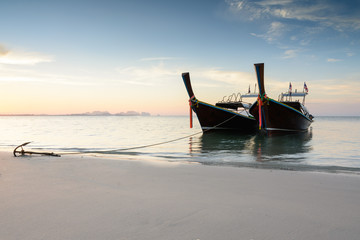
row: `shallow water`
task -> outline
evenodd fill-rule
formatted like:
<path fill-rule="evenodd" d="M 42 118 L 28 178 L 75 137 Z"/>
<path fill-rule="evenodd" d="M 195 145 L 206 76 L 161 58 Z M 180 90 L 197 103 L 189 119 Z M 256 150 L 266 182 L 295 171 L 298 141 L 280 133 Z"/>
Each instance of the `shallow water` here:
<path fill-rule="evenodd" d="M 195 127 L 190 130 L 188 117 L 166 116 L 60 116 L 5 116 L 0 118 L 0 150 L 11 150 L 16 146 L 24 142 L 33 141 L 24 149 L 31 150 L 52 151 L 56 153 L 73 152 L 84 152 L 99 155 L 105 154 L 120 158 L 168 161 L 175 162 L 179 161 L 196 162 L 208 165 L 225 165 L 239 167 L 273 168 L 279 169 L 328 171 L 347 171 L 360 173 L 360 138 L 359 134 L 360 124 L 360 117 L 317 117 L 307 133 L 291 135 L 269 137 L 258 135 L 244 135 L 210 132 L 202 134 L 196 119 L 194 118 Z M 169 142 L 149 147 L 140 147 L 164 142 Z"/>

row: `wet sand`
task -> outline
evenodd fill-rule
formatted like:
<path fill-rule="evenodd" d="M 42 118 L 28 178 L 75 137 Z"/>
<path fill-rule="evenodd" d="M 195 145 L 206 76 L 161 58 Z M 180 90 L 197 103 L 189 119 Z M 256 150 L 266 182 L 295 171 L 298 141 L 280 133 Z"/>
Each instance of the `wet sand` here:
<path fill-rule="evenodd" d="M 10 152 L 1 152 L 0 160 L 0 238 L 8 240 L 19 239 L 127 239 L 171 240 L 198 239 L 207 240 L 236 239 L 360 239 L 360 176 L 353 174 L 342 174 L 226 167 L 207 166 L 185 163 L 181 164 L 107 159 L 82 156 L 44 157 L 28 157 L 14 158 Z"/>

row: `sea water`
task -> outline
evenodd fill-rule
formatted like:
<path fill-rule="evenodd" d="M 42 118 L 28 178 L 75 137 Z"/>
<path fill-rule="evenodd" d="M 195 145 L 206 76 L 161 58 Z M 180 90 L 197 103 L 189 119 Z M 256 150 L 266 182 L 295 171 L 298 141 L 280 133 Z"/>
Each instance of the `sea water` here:
<path fill-rule="evenodd" d="M 26 150 L 53 152 L 63 154 L 84 153 L 96 156 L 104 156 L 121 159 L 128 159 L 153 160 L 167 162 L 194 162 L 209 165 L 223 165 L 237 167 L 250 167 L 295 170 L 335 171 L 360 173 L 360 117 L 316 117 L 308 132 L 304 133 L 270 137 L 257 134 L 241 135 L 232 133 L 202 132 L 196 118 L 194 116 L 194 128 L 189 129 L 189 118 L 184 116 L 1 116 L 0 121 L 0 150 L 8 151 L 25 142 L 31 141 Z"/>

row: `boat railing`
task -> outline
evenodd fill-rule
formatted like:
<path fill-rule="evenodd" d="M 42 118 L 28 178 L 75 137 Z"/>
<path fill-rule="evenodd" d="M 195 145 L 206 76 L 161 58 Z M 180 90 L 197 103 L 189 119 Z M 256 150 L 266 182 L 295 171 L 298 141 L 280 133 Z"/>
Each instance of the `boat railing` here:
<path fill-rule="evenodd" d="M 290 92 L 281 93 L 278 98 L 278 101 L 282 102 L 287 101 L 299 101 L 299 99 L 297 99 L 293 100 L 293 97 L 297 97 L 301 98 L 301 97 L 303 98 L 302 102 L 303 106 L 305 102 L 305 98 L 308 93 L 306 92 L 297 92 L 296 89 L 294 93 Z"/>
<path fill-rule="evenodd" d="M 222 100 L 219 102 L 225 103 L 243 102 L 243 98 L 257 98 L 258 96 L 258 94 L 256 93 L 249 93 L 242 95 L 240 94 L 242 93 L 234 93 L 228 96 L 224 96 Z"/>
<path fill-rule="evenodd" d="M 234 110 L 238 113 L 241 114 L 249 116 L 248 110 L 251 107 L 252 103 L 248 102 L 251 100 L 245 102 L 244 100 L 243 102 L 243 98 L 257 98 L 258 94 L 254 92 L 255 93 L 248 93 L 244 95 L 241 95 L 241 93 L 234 93 L 228 96 L 224 96 L 222 100 L 215 104 L 217 106 Z"/>
<path fill-rule="evenodd" d="M 241 94 L 242 93 L 234 93 L 228 96 L 224 96 L 221 102 L 226 103 L 241 102 L 242 97 Z"/>

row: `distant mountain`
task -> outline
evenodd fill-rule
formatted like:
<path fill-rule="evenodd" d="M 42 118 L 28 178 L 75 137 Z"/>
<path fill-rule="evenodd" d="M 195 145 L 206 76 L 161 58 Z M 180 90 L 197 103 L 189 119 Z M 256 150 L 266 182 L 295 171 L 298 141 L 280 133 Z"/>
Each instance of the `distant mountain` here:
<path fill-rule="evenodd" d="M 135 111 L 119 112 L 121 113 L 112 114 L 107 111 L 92 111 L 94 112 L 89 112 L 74 114 L 55 114 L 51 115 L 45 114 L 0 114 L 0 116 L 151 116 L 151 114 L 147 112 L 142 112 L 140 113 Z"/>
<path fill-rule="evenodd" d="M 78 114 L 70 114 L 73 116 L 150 116 L 151 114 L 146 112 L 142 112 L 140 113 L 135 111 L 131 111 L 123 112 L 112 114 L 106 111 L 92 111 L 94 112 L 89 112 Z"/>
<path fill-rule="evenodd" d="M 150 113 L 144 112 L 138 113 L 140 112 L 132 111 L 128 111 L 126 112 L 122 112 L 114 114 L 114 115 L 119 116 L 150 116 Z"/>
<path fill-rule="evenodd" d="M 82 115 L 97 116 L 108 116 L 113 115 L 106 111 L 94 111 L 92 112 L 87 112 Z"/>

